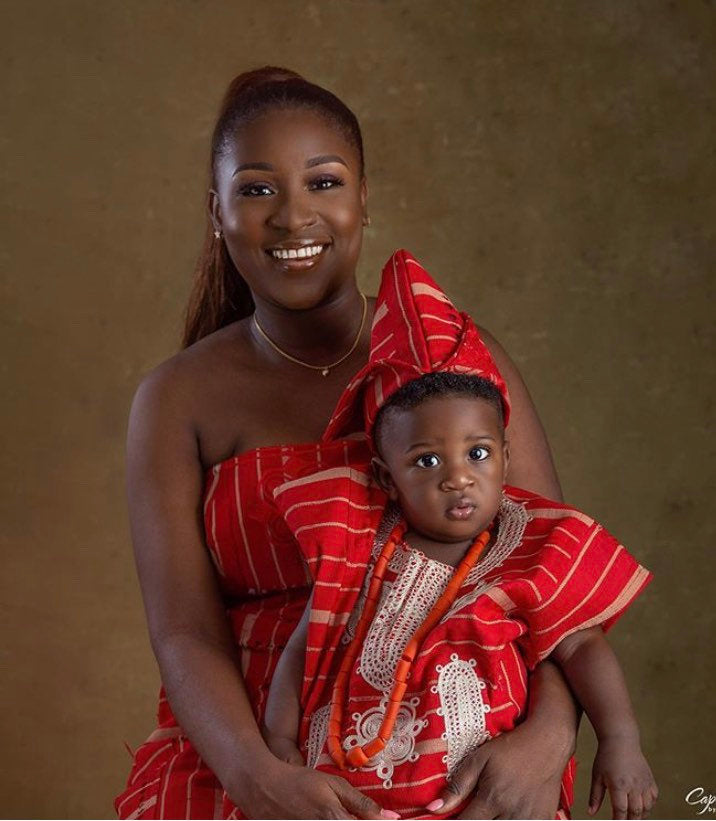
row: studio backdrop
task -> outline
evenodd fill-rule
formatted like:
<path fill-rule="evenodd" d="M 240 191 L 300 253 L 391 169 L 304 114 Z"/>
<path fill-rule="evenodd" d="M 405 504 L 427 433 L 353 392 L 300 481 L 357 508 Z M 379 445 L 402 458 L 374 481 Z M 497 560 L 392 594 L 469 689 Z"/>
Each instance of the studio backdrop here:
<path fill-rule="evenodd" d="M 371 226 L 366 235 L 359 273 L 362 289 L 375 294 L 380 267 L 395 248 L 409 248 L 462 308 L 497 336 L 521 369 L 546 428 L 567 500 L 606 524 L 655 575 L 654 584 L 611 634 L 634 698 L 647 754 L 662 792 L 653 817 L 697 818 L 693 789 L 716 793 L 713 763 L 714 671 L 712 594 L 714 574 L 713 319 L 715 8 L 703 0 L 483 2 L 408 0 L 268 0 L 264 3 L 178 0 L 42 1 L 7 0 L 2 5 L 4 354 L 3 539 L 2 814 L 7 817 L 113 817 L 112 799 L 124 786 L 132 750 L 152 731 L 159 680 L 148 640 L 129 538 L 124 487 L 124 444 L 129 403 L 143 375 L 178 349 L 193 268 L 205 229 L 205 198 L 211 128 L 226 84 L 237 72 L 267 64 L 288 66 L 338 94 L 357 114 L 364 132 Z M 582 722 L 576 816 L 584 816 L 594 743 L 588 722 Z"/>

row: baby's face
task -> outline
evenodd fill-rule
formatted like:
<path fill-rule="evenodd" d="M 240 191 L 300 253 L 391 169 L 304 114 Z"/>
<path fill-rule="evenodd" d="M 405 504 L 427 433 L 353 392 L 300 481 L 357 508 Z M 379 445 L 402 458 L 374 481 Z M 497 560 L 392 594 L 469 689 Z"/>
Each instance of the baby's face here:
<path fill-rule="evenodd" d="M 454 543 L 474 538 L 491 523 L 498 510 L 509 454 L 497 410 L 490 402 L 480 398 L 464 396 L 448 396 L 427 399 L 417 407 L 409 410 L 391 410 L 384 423 L 381 436 L 382 459 L 375 460 L 378 477 L 392 500 L 398 502 L 411 529 L 438 542 Z"/>

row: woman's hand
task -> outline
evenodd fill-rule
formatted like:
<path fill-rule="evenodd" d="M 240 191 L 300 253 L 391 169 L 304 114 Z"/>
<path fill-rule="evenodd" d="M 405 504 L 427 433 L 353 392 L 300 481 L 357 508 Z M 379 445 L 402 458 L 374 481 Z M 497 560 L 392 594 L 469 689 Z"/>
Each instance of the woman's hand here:
<path fill-rule="evenodd" d="M 560 794 L 561 777 L 569 757 L 569 750 L 556 750 L 549 740 L 536 738 L 534 729 L 524 722 L 513 730 L 485 743 L 465 758 L 454 773 L 450 783 L 438 800 L 427 806 L 428 811 L 448 815 L 468 798 L 469 802 L 456 817 L 461 818 L 490 819 L 498 818 L 553 819 L 557 812 Z"/>
<path fill-rule="evenodd" d="M 271 756 L 256 764 L 251 780 L 245 776 L 239 780 L 235 786 L 225 785 L 228 796 L 247 818 L 276 819 L 398 819 L 398 814 L 384 810 L 374 801 L 361 793 L 349 784 L 345 779 L 308 768 L 299 768 Z"/>

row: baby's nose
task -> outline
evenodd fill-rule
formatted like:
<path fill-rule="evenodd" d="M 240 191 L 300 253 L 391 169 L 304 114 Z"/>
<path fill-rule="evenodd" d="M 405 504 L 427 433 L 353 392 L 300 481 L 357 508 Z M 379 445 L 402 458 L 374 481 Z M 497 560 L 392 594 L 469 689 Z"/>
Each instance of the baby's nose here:
<path fill-rule="evenodd" d="M 456 490 L 460 490 L 474 483 L 468 472 L 464 471 L 455 471 L 450 473 L 443 478 L 440 484 L 441 489 L 445 491 Z"/>

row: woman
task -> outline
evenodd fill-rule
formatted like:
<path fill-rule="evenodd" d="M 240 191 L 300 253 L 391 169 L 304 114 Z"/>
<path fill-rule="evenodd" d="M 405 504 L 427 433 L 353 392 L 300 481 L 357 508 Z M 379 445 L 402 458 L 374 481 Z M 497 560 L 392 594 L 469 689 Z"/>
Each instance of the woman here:
<path fill-rule="evenodd" d="M 133 541 L 152 642 L 168 697 L 160 699 L 159 728 L 137 752 L 126 791 L 115 801 L 120 817 L 354 817 L 381 818 L 381 808 L 340 779 L 280 762 L 270 754 L 258 731 L 271 672 L 306 603 L 307 578 L 289 537 L 266 518 L 258 481 L 268 470 L 290 478 L 293 453 L 314 453 L 317 466 L 339 464 L 364 443 L 321 445 L 317 442 L 345 385 L 367 360 L 373 303 L 358 291 L 355 276 L 364 226 L 369 222 L 361 134 L 355 117 L 336 97 L 287 70 L 268 67 L 238 76 L 230 86 L 214 134 L 207 239 L 187 317 L 184 349 L 150 373 L 138 389 L 131 412 L 128 441 L 128 493 Z M 543 664 L 533 680 L 531 716 L 513 732 L 488 743 L 467 759 L 445 796 L 448 807 L 479 788 L 463 817 L 553 817 L 558 803 L 560 777 L 575 742 L 575 709 L 559 673 Z M 542 428 L 520 375 L 496 341 L 482 332 L 507 382 L 513 403 L 511 482 L 555 499 L 561 495 Z"/>

